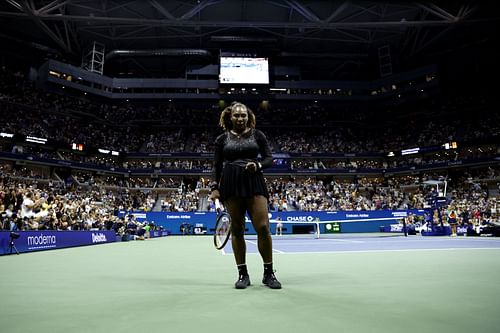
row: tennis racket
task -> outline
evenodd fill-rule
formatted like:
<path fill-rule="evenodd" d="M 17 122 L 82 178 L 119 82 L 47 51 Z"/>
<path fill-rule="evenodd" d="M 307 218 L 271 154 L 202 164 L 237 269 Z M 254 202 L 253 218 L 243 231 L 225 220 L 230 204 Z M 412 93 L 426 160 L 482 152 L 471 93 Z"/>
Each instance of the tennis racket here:
<path fill-rule="evenodd" d="M 214 236 L 214 244 L 217 250 L 221 250 L 225 246 L 229 239 L 231 226 L 231 220 L 229 214 L 225 210 L 223 206 L 217 198 L 215 204 L 217 215 Z"/>

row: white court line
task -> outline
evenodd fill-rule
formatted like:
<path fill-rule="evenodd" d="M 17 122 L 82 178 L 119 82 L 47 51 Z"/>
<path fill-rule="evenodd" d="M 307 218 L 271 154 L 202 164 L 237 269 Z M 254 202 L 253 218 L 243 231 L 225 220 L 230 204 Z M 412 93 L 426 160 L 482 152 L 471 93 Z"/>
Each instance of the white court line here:
<path fill-rule="evenodd" d="M 246 242 L 250 243 L 256 246 L 257 248 L 258 246 L 258 244 L 257 243 L 252 241 L 246 240 Z M 278 253 L 282 253 L 281 254 L 285 253 L 285 252 L 278 250 L 274 248 L 272 250 Z"/>
<path fill-rule="evenodd" d="M 500 248 L 495 248 L 487 247 L 485 248 L 453 248 L 419 249 L 405 249 L 383 250 L 353 250 L 331 251 L 323 251 L 305 252 L 307 251 L 301 252 L 279 252 L 277 253 L 287 255 L 310 254 L 337 254 L 360 253 L 373 253 L 396 252 L 413 252 L 436 251 L 459 250 L 500 250 Z M 258 255 L 258 252 L 251 252 L 247 255 Z"/>
<path fill-rule="evenodd" d="M 484 247 L 486 248 L 447 248 L 425 249 L 404 249 L 382 250 L 349 250 L 335 251 L 337 250 L 331 251 L 316 251 L 312 252 L 308 251 L 300 252 L 286 252 L 275 250 L 280 254 L 288 255 L 309 254 L 336 254 L 359 253 L 373 253 L 396 252 L 413 252 L 436 251 L 461 250 L 500 250 L 500 248 Z M 251 252 L 247 255 L 258 255 L 258 252 Z M 230 254 L 224 253 L 225 256 Z"/>
<path fill-rule="evenodd" d="M 366 243 L 365 241 L 349 240 L 343 239 L 325 238 L 320 238 L 316 240 L 325 241 L 334 241 L 338 242 L 355 243 Z"/>
<path fill-rule="evenodd" d="M 485 237 L 481 238 L 469 237 L 462 237 L 456 238 L 458 237 L 451 237 L 447 238 L 441 238 L 444 240 L 448 240 L 467 241 L 471 241 L 482 242 L 487 241 L 500 242 L 500 239 L 498 238 L 493 238 Z"/>
<path fill-rule="evenodd" d="M 484 238 L 480 239 L 476 238 L 477 239 L 467 238 L 444 238 L 447 236 L 443 236 L 443 238 L 401 238 L 389 240 L 380 241 L 379 243 L 386 242 L 396 242 L 400 243 L 407 242 L 440 242 L 444 241 L 451 242 L 469 242 L 467 241 L 476 242 L 486 242 L 491 241 L 496 242 L 500 241 L 500 239 L 498 240 Z"/>
<path fill-rule="evenodd" d="M 368 242 L 373 242 L 374 239 L 382 241 L 391 242 L 407 242 L 411 241 L 416 242 L 427 242 L 450 241 L 470 241 L 483 242 L 487 241 L 500 242 L 500 238 L 490 238 L 482 237 L 484 238 L 462 237 L 458 237 L 436 236 L 437 237 L 429 236 L 405 237 L 401 236 L 393 237 L 378 237 L 374 236 L 374 237 L 351 238 L 351 240 L 357 240 L 364 243 L 367 241 L 361 241 L 362 238 L 370 241 Z M 321 240 L 328 240 L 351 241 L 346 238 L 323 238 L 315 239 L 311 238 L 310 241 Z M 302 239 L 307 241 L 310 239 Z"/>
<path fill-rule="evenodd" d="M 336 251 L 326 251 L 304 252 L 285 252 L 281 253 L 286 255 L 290 254 L 294 255 L 301 254 L 337 254 L 337 253 L 341 254 L 352 253 L 373 253 L 396 252 L 412 252 L 435 251 L 458 250 L 500 250 L 500 248 L 495 248 L 488 247 L 484 248 L 447 248 L 425 249 L 405 249 L 383 250 L 354 250 L 348 251 L 350 250 Z"/>

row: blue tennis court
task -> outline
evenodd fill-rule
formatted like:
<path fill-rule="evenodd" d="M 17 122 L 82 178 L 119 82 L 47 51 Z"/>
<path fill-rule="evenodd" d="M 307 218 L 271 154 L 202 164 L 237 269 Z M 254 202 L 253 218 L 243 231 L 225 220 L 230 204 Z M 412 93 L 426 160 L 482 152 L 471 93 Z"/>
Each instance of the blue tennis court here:
<path fill-rule="evenodd" d="M 436 250 L 471 249 L 500 249 L 500 239 L 488 237 L 448 237 L 396 236 L 384 236 L 365 234 L 360 235 L 351 234 L 347 235 L 323 235 L 318 240 L 311 235 L 303 236 L 273 236 L 273 252 L 279 254 L 328 253 L 351 252 L 370 252 Z M 255 236 L 251 236 L 247 238 L 247 251 L 249 254 L 258 253 L 257 246 L 257 241 Z M 224 250 L 224 254 L 232 254 L 232 250 L 230 241 Z"/>

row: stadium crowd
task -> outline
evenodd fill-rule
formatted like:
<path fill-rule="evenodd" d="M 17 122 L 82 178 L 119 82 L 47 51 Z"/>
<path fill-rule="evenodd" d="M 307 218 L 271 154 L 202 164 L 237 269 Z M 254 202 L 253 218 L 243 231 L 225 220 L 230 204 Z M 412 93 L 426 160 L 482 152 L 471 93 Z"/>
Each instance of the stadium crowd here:
<path fill-rule="evenodd" d="M 54 160 L 69 161 L 113 168 L 211 171 L 213 162 L 207 157 L 154 157 L 163 153 L 213 153 L 213 140 L 220 132 L 214 129 L 220 111 L 219 106 L 189 106 L 170 102 L 153 104 L 120 102 L 98 104 L 85 99 L 38 90 L 19 73 L 12 73 L 3 68 L 0 74 L 0 115 L 4 121 L 0 128 L 1 133 L 46 138 L 63 144 L 64 149 L 12 141 L 8 135 L 0 137 L 0 151 Z M 311 158 L 286 158 L 275 165 L 289 171 L 307 169 L 345 169 L 352 170 L 428 166 L 440 163 L 496 157 L 499 153 L 498 140 L 500 114 L 481 101 L 460 98 L 444 103 L 433 100 L 404 108 L 390 108 L 384 112 L 314 105 L 257 107 L 258 126 L 264 130 L 275 153 L 340 153 L 346 156 Z M 119 211 L 187 211 L 214 210 L 213 203 L 207 200 L 207 180 L 198 175 L 188 179 L 181 173 L 174 177 L 159 175 L 125 176 L 100 174 L 90 170 L 57 170 L 42 166 L 20 166 L 10 160 L 0 162 L 0 198 L 1 228 L 9 230 L 38 230 L 43 229 L 72 230 L 107 229 L 127 224 L 115 214 Z M 488 218 L 497 210 L 499 170 L 497 165 L 492 167 L 460 168 L 454 171 L 444 167 L 435 172 L 427 170 L 396 176 L 385 175 L 340 177 L 331 175 L 278 177 L 270 175 L 267 180 L 270 195 L 269 206 L 270 211 L 313 211 L 403 209 L 422 209 L 428 206 L 433 187 L 424 185 L 427 179 L 449 179 L 449 206 L 458 211 L 461 221 Z M 416 155 L 388 157 L 386 153 L 410 147 L 437 146 L 455 141 L 466 144 L 455 149 Z M 121 156 L 108 156 L 71 150 L 70 146 L 75 143 L 85 146 L 119 151 Z M 150 153 L 149 158 L 126 156 L 126 152 Z M 372 157 L 365 157 L 363 153 L 377 153 Z"/>
<path fill-rule="evenodd" d="M 48 138 L 67 144 L 80 143 L 88 147 L 99 147 L 124 152 L 213 152 L 212 142 L 219 133 L 213 126 L 217 121 L 219 111 L 218 106 L 200 106 L 196 108 L 170 102 L 151 105 L 127 102 L 93 103 L 86 99 L 70 97 L 35 89 L 34 84 L 4 69 L 0 75 L 0 116 L 6 119 L 1 128 L 2 132 Z M 404 148 L 440 145 L 451 141 L 466 142 L 489 139 L 500 132 L 500 115 L 484 101 L 462 97 L 446 102 L 430 101 L 389 110 L 368 112 L 355 108 L 336 109 L 332 106 L 311 105 L 259 108 L 255 109 L 260 127 L 267 129 L 266 134 L 276 152 L 313 153 L 329 152 L 342 153 L 356 153 L 397 151 Z M 17 117 L 8 117 L 14 113 Z"/>
<path fill-rule="evenodd" d="M 120 211 L 150 211 L 157 202 L 162 211 L 175 211 L 179 212 L 205 210 L 213 210 L 213 203 L 208 202 L 206 207 L 200 207 L 201 180 L 194 186 L 183 186 L 172 188 L 162 198 L 150 188 L 131 189 L 115 186 L 80 185 L 44 179 L 30 172 L 18 173 L 9 171 L 7 167 L 2 167 L 0 179 L 0 213 L 2 217 L 2 228 L 9 230 L 37 230 L 41 229 L 74 230 L 108 229 L 119 220 L 116 213 Z M 422 185 L 422 179 L 416 179 L 414 185 L 402 185 L 395 179 L 381 183 L 367 179 L 358 182 L 338 181 L 330 177 L 331 181 L 314 178 L 268 178 L 268 186 L 270 194 L 269 207 L 270 211 L 288 211 L 292 210 L 311 211 L 403 209 L 421 209 L 430 207 L 429 200 L 434 190 L 432 186 Z M 450 188 L 449 205 L 459 212 L 462 220 L 480 223 L 481 218 L 490 219 L 498 206 L 498 188 L 494 189 L 479 178 L 468 177 L 452 182 Z M 499 179 L 498 170 L 489 169 L 483 171 L 488 179 Z"/>

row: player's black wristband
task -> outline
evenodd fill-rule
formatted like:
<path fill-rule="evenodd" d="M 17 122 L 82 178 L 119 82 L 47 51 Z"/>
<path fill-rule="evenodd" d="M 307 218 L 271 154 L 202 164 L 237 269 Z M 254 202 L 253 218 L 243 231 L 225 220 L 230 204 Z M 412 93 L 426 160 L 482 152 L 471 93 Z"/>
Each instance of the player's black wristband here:
<path fill-rule="evenodd" d="M 218 184 L 215 182 L 214 182 L 210 184 L 210 189 L 212 192 L 219 189 Z"/>

